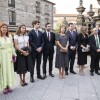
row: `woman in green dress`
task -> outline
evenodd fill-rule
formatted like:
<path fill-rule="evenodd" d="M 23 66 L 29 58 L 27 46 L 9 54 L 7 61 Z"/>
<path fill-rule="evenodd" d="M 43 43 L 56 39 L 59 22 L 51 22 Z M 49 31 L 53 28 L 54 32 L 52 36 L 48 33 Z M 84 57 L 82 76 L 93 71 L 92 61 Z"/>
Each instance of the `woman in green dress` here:
<path fill-rule="evenodd" d="M 15 81 L 14 67 L 13 64 L 14 60 L 16 60 L 16 55 L 15 50 L 13 46 L 13 43 L 11 37 L 9 37 L 8 32 L 8 27 L 7 25 L 3 23 L 2 25 L 1 23 L 0 30 L 0 90 L 3 90 L 3 93 L 6 94 L 9 92 L 11 93 L 12 91 L 11 86 L 13 86 Z"/>

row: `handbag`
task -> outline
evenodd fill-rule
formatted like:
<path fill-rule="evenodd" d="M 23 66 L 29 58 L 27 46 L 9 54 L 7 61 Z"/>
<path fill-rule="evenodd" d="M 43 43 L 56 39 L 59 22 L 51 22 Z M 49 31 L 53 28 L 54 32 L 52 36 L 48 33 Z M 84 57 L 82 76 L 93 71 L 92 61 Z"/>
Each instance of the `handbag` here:
<path fill-rule="evenodd" d="M 29 47 L 25 47 L 21 48 L 21 49 L 28 52 L 29 54 L 30 52 L 30 51 Z"/>
<path fill-rule="evenodd" d="M 30 53 L 30 51 L 29 47 L 25 47 L 21 48 L 23 51 L 28 51 L 26 52 Z M 23 55 L 22 52 L 18 51 L 16 52 L 19 53 L 21 55 Z"/>
<path fill-rule="evenodd" d="M 16 56 L 14 55 L 12 55 L 12 62 L 15 63 L 16 61 Z"/>

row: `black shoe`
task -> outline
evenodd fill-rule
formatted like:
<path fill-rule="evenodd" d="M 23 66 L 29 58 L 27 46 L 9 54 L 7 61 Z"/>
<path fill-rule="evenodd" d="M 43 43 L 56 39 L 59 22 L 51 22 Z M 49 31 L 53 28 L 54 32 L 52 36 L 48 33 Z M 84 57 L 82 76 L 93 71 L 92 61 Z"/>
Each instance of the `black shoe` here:
<path fill-rule="evenodd" d="M 48 74 L 52 77 L 53 77 L 55 76 L 51 73 Z"/>
<path fill-rule="evenodd" d="M 43 77 L 44 79 L 47 78 L 46 74 L 43 74 Z"/>
<path fill-rule="evenodd" d="M 25 82 L 24 85 L 27 86 L 29 84 Z"/>
<path fill-rule="evenodd" d="M 34 78 L 30 77 L 30 82 L 33 83 L 34 82 Z"/>
<path fill-rule="evenodd" d="M 43 80 L 44 78 L 40 75 L 38 76 L 37 77 L 37 78 Z"/>
<path fill-rule="evenodd" d="M 100 75 L 100 73 L 98 72 L 94 72 L 98 75 Z"/>
<path fill-rule="evenodd" d="M 92 76 L 94 76 L 94 73 L 92 72 L 89 74 Z"/>
<path fill-rule="evenodd" d="M 65 75 L 68 75 L 68 70 L 66 73 L 65 71 Z"/>
<path fill-rule="evenodd" d="M 70 71 L 70 73 L 77 74 L 73 71 Z"/>
<path fill-rule="evenodd" d="M 100 69 L 100 68 L 98 69 L 99 71 Z"/>

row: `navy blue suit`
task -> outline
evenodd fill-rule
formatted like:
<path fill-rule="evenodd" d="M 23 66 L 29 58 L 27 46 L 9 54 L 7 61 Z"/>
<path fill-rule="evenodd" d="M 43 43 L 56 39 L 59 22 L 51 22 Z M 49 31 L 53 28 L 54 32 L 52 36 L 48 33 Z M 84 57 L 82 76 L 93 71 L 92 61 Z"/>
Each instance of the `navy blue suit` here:
<path fill-rule="evenodd" d="M 52 73 L 52 64 L 54 51 L 55 39 L 55 34 L 52 32 L 50 32 L 50 40 L 49 40 L 46 32 L 44 32 L 43 35 L 44 40 L 43 53 L 43 74 L 46 74 L 46 65 L 48 57 L 49 57 L 49 73 Z"/>
<path fill-rule="evenodd" d="M 34 67 L 35 65 L 35 59 L 37 62 L 36 66 L 37 70 L 37 76 L 40 76 L 40 68 L 41 60 L 42 50 L 41 52 L 37 52 L 36 49 L 40 47 L 44 48 L 42 47 L 44 46 L 43 33 L 39 31 L 38 32 L 38 37 L 34 29 L 30 31 L 29 34 L 29 42 L 31 49 L 31 53 L 33 61 Z M 34 74 L 34 69 L 33 72 L 30 72 Z"/>
<path fill-rule="evenodd" d="M 77 46 L 78 40 L 78 35 L 74 30 L 73 33 L 74 36 L 73 37 L 70 31 L 67 31 L 66 34 L 69 40 L 69 49 L 68 48 L 69 52 L 69 55 L 68 53 L 69 57 L 69 61 L 70 67 L 70 71 L 73 71 L 73 67 L 75 59 L 76 51 L 77 50 L 72 50 L 70 47 L 73 46 L 75 46 L 77 49 L 78 44 Z M 67 73 L 68 69 L 68 68 L 66 68 L 65 70 Z"/>

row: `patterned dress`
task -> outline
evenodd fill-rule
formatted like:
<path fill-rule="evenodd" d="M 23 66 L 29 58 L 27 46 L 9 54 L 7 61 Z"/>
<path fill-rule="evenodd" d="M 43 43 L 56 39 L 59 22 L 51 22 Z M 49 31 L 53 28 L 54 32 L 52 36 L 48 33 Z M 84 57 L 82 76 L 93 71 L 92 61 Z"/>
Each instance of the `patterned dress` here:
<path fill-rule="evenodd" d="M 12 55 L 16 55 L 13 45 L 12 39 L 9 37 L 6 38 L 6 41 L 4 38 L 0 37 L 0 90 L 1 90 L 5 88 L 6 88 L 7 85 L 11 87 L 13 84 L 14 86 L 15 80 L 14 68 L 12 60 Z"/>

